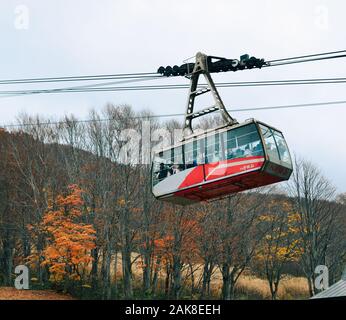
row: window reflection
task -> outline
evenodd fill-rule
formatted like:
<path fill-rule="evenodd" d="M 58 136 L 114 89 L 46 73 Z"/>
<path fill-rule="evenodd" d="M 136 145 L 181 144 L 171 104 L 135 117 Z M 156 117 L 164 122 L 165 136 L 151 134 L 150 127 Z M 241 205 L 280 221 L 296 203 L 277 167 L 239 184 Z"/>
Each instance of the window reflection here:
<path fill-rule="evenodd" d="M 267 127 L 263 125 L 260 125 L 261 130 L 265 143 L 266 150 L 268 154 L 270 160 L 275 162 L 279 162 L 281 161 L 291 166 L 291 160 L 288 148 L 282 133 L 275 130 Z"/>
<path fill-rule="evenodd" d="M 291 159 L 290 157 L 288 148 L 285 140 L 280 132 L 275 131 L 274 136 L 277 144 L 278 150 L 280 157 L 280 159 L 286 163 L 291 164 Z"/>
<path fill-rule="evenodd" d="M 230 159 L 243 157 L 258 156 L 263 156 L 263 149 L 261 141 L 255 124 L 251 124 L 246 126 L 231 130 L 223 134 L 227 135 L 226 150 L 226 159 L 230 160 Z"/>

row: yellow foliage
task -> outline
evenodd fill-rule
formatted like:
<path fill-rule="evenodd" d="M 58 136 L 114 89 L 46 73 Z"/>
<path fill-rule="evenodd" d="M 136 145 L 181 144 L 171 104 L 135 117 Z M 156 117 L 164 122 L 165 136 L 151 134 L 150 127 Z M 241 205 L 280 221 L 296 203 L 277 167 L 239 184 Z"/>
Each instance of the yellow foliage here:
<path fill-rule="evenodd" d="M 299 258 L 302 253 L 300 246 L 299 222 L 300 218 L 299 214 L 293 211 L 290 205 L 287 201 L 280 203 L 276 203 L 272 201 L 270 206 L 270 210 L 259 217 L 259 221 L 267 226 L 269 231 L 265 235 L 261 244 L 257 250 L 257 257 L 259 261 L 289 261 L 293 261 Z"/>
<path fill-rule="evenodd" d="M 119 206 L 124 206 L 126 203 L 125 199 L 121 198 L 120 198 L 117 203 L 118 203 Z"/>

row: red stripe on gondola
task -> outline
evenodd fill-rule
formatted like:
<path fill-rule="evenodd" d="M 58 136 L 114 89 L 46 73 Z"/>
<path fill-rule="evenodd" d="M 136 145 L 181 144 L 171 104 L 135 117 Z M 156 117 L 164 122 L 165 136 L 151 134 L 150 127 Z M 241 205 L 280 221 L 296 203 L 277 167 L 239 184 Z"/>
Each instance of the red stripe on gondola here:
<path fill-rule="evenodd" d="M 205 169 L 206 181 L 208 181 L 228 176 L 246 172 L 250 170 L 260 169 L 265 161 L 264 157 L 260 156 L 252 156 L 254 157 L 241 158 L 230 160 L 222 161 L 218 163 L 214 163 L 205 165 Z"/>
<path fill-rule="evenodd" d="M 197 184 L 202 183 L 204 180 L 204 174 L 203 165 L 198 165 L 200 166 L 195 167 L 186 177 L 183 182 L 179 185 L 178 189 L 180 189 L 191 186 Z"/>
<path fill-rule="evenodd" d="M 215 198 L 216 197 L 221 197 L 230 194 L 235 193 L 254 188 L 278 182 L 284 179 L 270 175 L 265 172 L 252 171 L 254 172 L 244 173 L 238 176 L 225 178 L 225 179 L 212 182 L 202 185 L 179 191 L 174 194 L 175 197 L 180 197 L 194 201 L 203 201 Z"/>
<path fill-rule="evenodd" d="M 205 175 L 205 181 L 210 181 L 224 177 L 226 178 L 232 176 L 239 174 L 243 174 L 251 170 L 251 171 L 256 170 L 261 168 L 265 160 L 263 156 L 254 156 L 250 157 L 240 158 L 230 160 L 226 160 L 198 166 L 193 169 L 186 177 L 183 182 L 179 185 L 178 189 L 182 189 L 188 187 L 204 182 L 204 173 Z M 204 165 L 204 171 L 202 170 Z"/>

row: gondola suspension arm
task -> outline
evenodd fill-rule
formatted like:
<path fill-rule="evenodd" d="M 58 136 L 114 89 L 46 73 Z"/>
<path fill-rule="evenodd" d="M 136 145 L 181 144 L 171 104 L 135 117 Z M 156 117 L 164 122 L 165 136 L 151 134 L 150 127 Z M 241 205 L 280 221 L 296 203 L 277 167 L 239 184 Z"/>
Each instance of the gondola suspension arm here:
<path fill-rule="evenodd" d="M 190 79 L 190 87 L 189 91 L 186 111 L 185 115 L 184 130 L 184 136 L 189 135 L 193 133 L 192 124 L 192 120 L 198 117 L 206 115 L 210 113 L 219 111 L 222 117 L 225 122 L 231 125 L 238 124 L 237 120 L 232 117 L 231 116 L 226 109 L 224 104 L 218 92 L 214 82 L 211 76 L 208 67 L 212 57 L 209 57 L 204 54 L 199 52 L 196 56 L 196 62 L 193 69 L 192 73 L 189 75 Z M 194 111 L 195 98 L 210 91 L 214 100 L 214 105 L 211 106 L 198 111 Z M 198 89 L 198 82 L 201 75 L 203 75 L 207 83 L 207 87 L 205 87 Z"/>
<path fill-rule="evenodd" d="M 169 66 L 165 67 L 161 66 L 158 70 L 158 73 L 168 77 L 173 76 L 184 76 L 190 79 L 190 85 L 184 123 L 183 139 L 193 133 L 192 124 L 193 119 L 214 112 L 220 112 L 222 117 L 226 124 L 231 125 L 238 124 L 237 120 L 228 113 L 211 76 L 212 73 L 243 70 L 246 69 L 261 68 L 266 65 L 265 59 L 260 59 L 246 55 L 241 56 L 240 60 L 234 59 L 229 59 L 212 56 L 208 56 L 200 52 L 197 52 L 195 63 L 186 63 L 180 66 Z M 213 105 L 198 111 L 194 111 L 195 98 L 210 91 L 214 101 Z M 205 78 L 207 86 L 198 88 L 198 82 L 201 75 Z"/>

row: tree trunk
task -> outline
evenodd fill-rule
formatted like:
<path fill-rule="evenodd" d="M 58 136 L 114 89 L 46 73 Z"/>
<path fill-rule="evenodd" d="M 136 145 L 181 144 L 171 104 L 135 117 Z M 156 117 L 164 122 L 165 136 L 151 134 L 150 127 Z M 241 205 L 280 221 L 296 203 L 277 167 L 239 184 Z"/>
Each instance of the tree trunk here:
<path fill-rule="evenodd" d="M 13 266 L 13 248 L 11 239 L 9 239 L 9 233 L 7 230 L 7 235 L 5 240 L 3 242 L 3 262 L 4 282 L 5 286 L 12 286 L 12 281 L 11 277 Z"/>
<path fill-rule="evenodd" d="M 231 285 L 230 268 L 229 264 L 225 263 L 223 264 L 221 269 L 223 281 L 222 290 L 222 299 L 225 300 L 230 300 L 231 298 L 230 291 Z"/>
<path fill-rule="evenodd" d="M 207 261 L 208 262 L 205 262 L 203 270 L 203 277 L 201 293 L 201 299 L 205 299 L 205 298 L 209 297 L 210 292 L 209 292 L 211 276 L 213 268 L 214 268 L 213 264 Z"/>
<path fill-rule="evenodd" d="M 193 299 L 195 288 L 195 280 L 194 275 L 193 264 L 191 263 L 189 263 L 190 270 L 191 284 L 191 299 Z"/>
<path fill-rule="evenodd" d="M 122 258 L 123 274 L 124 294 L 124 295 L 126 299 L 130 299 L 133 297 L 132 280 L 131 259 L 131 252 L 130 252 L 128 247 L 125 247 L 122 251 Z"/>
<path fill-rule="evenodd" d="M 153 267 L 154 271 L 154 273 L 152 281 L 152 295 L 155 296 L 158 282 L 158 279 L 159 267 L 161 263 L 161 257 L 158 257 L 156 261 L 156 266 Z"/>
<path fill-rule="evenodd" d="M 99 260 L 98 259 L 98 254 L 99 248 L 97 247 L 91 250 L 91 255 L 93 259 L 92 264 L 91 275 L 92 287 L 95 291 L 97 289 L 98 285 L 98 264 Z"/>
<path fill-rule="evenodd" d="M 111 290 L 110 275 L 111 257 L 111 253 L 110 246 L 108 245 L 106 246 L 106 250 L 104 253 L 103 257 L 105 261 L 104 261 L 103 280 L 103 291 L 102 296 L 103 294 L 103 299 L 109 300 L 111 297 Z"/>
<path fill-rule="evenodd" d="M 181 292 L 181 269 L 182 265 L 181 264 L 180 257 L 176 255 L 174 255 L 173 258 L 173 298 L 178 300 L 180 296 Z"/>
<path fill-rule="evenodd" d="M 124 295 L 126 299 L 130 299 L 133 297 L 132 276 L 132 270 L 131 253 L 132 253 L 130 229 L 129 213 L 127 209 L 123 213 L 123 236 L 122 259 L 123 277 Z"/>
<path fill-rule="evenodd" d="M 167 264 L 166 269 L 165 287 L 165 296 L 168 297 L 170 296 L 170 283 L 171 269 L 169 264 Z"/>
<path fill-rule="evenodd" d="M 150 268 L 151 263 L 150 250 L 146 247 L 144 251 L 144 259 L 143 278 L 143 292 L 146 296 L 150 291 L 150 284 L 151 266 Z M 148 240 L 146 246 L 150 245 L 149 244 L 149 241 Z"/>
<path fill-rule="evenodd" d="M 143 273 L 143 291 L 144 295 L 148 295 L 150 291 L 151 283 L 151 262 L 152 264 L 151 257 L 151 246 L 149 234 L 150 234 L 150 218 L 149 220 L 150 210 L 148 202 L 149 192 L 150 187 L 147 182 L 145 184 L 144 193 L 145 195 L 143 207 L 144 222 L 143 223 L 143 238 L 145 246 L 143 250 L 143 258 L 144 262 Z"/>
<path fill-rule="evenodd" d="M 230 286 L 230 298 L 231 300 L 235 299 L 235 289 L 236 281 L 235 281 L 233 273 L 231 273 Z"/>

